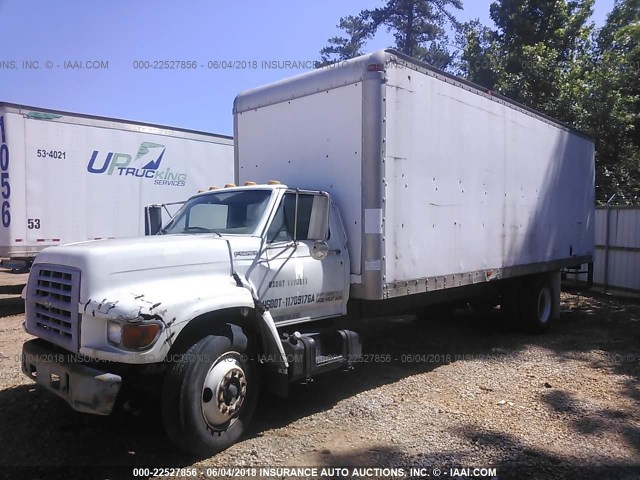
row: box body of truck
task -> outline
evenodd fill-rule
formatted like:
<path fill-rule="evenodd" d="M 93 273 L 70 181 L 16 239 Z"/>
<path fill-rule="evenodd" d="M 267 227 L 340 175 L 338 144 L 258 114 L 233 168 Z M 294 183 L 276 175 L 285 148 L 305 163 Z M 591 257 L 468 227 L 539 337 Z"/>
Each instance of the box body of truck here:
<path fill-rule="evenodd" d="M 0 167 L 2 178 L 2 222 L 0 230 L 0 257 L 29 258 L 47 246 L 87 240 L 144 235 L 143 205 L 183 201 L 200 189 L 233 181 L 233 143 L 230 137 L 155 125 L 41 109 L 18 105 L 0 104 L 0 126 L 2 130 L 2 161 Z"/>
<path fill-rule="evenodd" d="M 378 300 L 554 270 L 589 261 L 594 250 L 594 144 L 590 139 L 543 115 L 388 49 L 240 94 L 235 101 L 234 132 L 237 182 L 264 181 L 270 177 L 301 188 L 328 190 L 339 207 L 347 233 L 351 258 L 351 298 Z"/>

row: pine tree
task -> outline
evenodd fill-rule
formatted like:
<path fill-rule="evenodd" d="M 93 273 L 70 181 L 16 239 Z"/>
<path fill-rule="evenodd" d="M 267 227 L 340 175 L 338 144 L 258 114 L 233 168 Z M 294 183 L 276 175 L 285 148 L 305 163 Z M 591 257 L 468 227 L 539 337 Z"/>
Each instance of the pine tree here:
<path fill-rule="evenodd" d="M 588 79 L 590 90 L 585 99 L 585 110 L 589 113 L 588 130 L 596 139 L 598 167 L 598 196 L 600 201 L 604 201 L 612 195 L 616 193 L 618 203 L 640 203 L 640 4 L 640 0 L 617 0 L 602 29 L 598 32 L 594 53 L 594 63 L 589 73 Z"/>
<path fill-rule="evenodd" d="M 366 45 L 366 41 L 375 35 L 379 28 L 384 27 L 393 34 L 396 49 L 405 54 L 443 68 L 449 65 L 453 58 L 447 47 L 448 43 L 447 26 L 457 29 L 459 25 L 454 15 L 450 12 L 448 8 L 462 9 L 461 0 L 386 0 L 383 7 L 370 10 L 362 10 L 359 15 L 341 18 L 338 27 L 344 31 L 347 36 L 339 36 L 329 39 L 329 45 L 321 50 L 321 59 L 323 64 L 352 58 L 362 53 L 362 48 Z"/>

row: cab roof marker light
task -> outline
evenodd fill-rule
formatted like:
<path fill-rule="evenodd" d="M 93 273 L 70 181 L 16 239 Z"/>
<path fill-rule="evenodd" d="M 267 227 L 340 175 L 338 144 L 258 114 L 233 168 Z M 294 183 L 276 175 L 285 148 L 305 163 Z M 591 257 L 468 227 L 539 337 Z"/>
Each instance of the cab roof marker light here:
<path fill-rule="evenodd" d="M 225 184 L 224 188 L 229 188 L 236 187 L 237 185 L 233 183 L 228 183 L 226 184 Z"/>
<path fill-rule="evenodd" d="M 208 190 L 210 191 L 215 190 L 217 190 L 221 187 L 215 186 L 210 186 Z"/>
<path fill-rule="evenodd" d="M 280 181 L 276 180 L 268 180 L 267 184 L 270 185 L 280 185 L 281 183 Z"/>
<path fill-rule="evenodd" d="M 253 181 L 246 181 L 244 184 L 244 186 L 253 186 L 257 185 L 257 183 Z"/>

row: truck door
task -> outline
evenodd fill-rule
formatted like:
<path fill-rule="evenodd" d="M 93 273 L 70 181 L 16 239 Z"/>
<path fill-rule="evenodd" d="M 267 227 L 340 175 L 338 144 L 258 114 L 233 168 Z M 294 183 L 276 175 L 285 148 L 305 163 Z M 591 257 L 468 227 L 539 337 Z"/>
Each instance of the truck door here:
<path fill-rule="evenodd" d="M 346 253 L 341 245 L 339 232 L 331 232 L 326 219 L 322 228 L 319 219 L 329 214 L 329 197 L 318 193 L 286 192 L 267 230 L 267 244 L 266 253 L 268 268 L 266 291 L 262 296 L 275 321 L 279 323 L 314 319 L 339 315 L 343 314 L 346 303 L 346 266 L 345 259 Z M 318 255 L 318 246 L 325 250 L 325 255 Z"/>

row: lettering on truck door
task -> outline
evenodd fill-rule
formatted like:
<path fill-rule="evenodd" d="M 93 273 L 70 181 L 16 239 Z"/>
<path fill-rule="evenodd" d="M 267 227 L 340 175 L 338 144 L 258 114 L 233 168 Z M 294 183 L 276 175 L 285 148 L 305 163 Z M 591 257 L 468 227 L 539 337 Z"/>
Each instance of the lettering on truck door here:
<path fill-rule="evenodd" d="M 314 318 L 338 315 L 342 314 L 343 294 L 345 285 L 343 261 L 337 236 L 327 240 L 331 253 L 321 261 L 310 256 L 315 239 L 308 239 L 311 214 L 314 202 L 315 194 L 298 194 L 298 222 L 295 226 L 296 193 L 286 193 L 282 200 L 267 231 L 267 247 L 266 254 L 269 269 L 265 292 L 262 297 L 276 322 L 308 317 Z M 294 243 L 294 233 L 298 241 Z"/>

